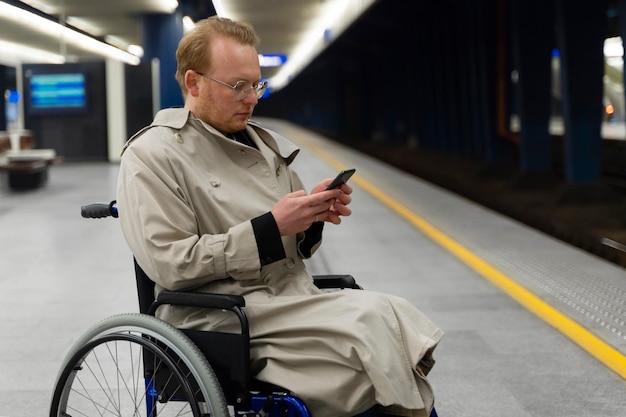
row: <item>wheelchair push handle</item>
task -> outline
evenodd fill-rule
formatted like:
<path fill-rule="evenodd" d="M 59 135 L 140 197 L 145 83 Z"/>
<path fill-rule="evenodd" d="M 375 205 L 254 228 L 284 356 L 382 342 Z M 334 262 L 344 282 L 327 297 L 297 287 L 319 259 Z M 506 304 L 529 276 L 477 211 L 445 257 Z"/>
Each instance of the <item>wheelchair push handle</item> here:
<path fill-rule="evenodd" d="M 94 203 L 82 206 L 81 207 L 81 216 L 85 218 L 103 218 L 111 216 L 117 218 L 118 216 L 118 211 L 117 207 L 116 200 L 114 200 L 109 203 Z"/>

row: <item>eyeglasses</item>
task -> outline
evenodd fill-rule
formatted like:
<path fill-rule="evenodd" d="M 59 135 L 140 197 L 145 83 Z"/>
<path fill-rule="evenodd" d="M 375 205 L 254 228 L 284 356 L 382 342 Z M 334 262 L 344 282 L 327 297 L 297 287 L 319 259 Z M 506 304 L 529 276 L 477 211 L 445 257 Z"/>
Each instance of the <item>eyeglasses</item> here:
<path fill-rule="evenodd" d="M 237 100 L 242 100 L 246 98 L 250 92 L 250 91 L 254 91 L 256 98 L 259 99 L 262 97 L 268 85 L 268 81 L 256 82 L 252 83 L 248 81 L 239 80 L 235 85 L 231 85 L 213 78 L 202 73 L 194 70 L 195 73 L 203 77 L 223 85 L 232 89 L 234 95 Z"/>

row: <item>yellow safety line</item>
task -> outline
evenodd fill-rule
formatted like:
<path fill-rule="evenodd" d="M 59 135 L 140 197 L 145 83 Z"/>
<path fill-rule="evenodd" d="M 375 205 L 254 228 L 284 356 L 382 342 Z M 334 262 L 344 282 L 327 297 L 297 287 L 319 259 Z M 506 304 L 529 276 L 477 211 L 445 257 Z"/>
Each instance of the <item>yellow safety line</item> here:
<path fill-rule="evenodd" d="M 357 184 L 361 188 L 386 205 L 429 237 L 499 288 L 515 300 L 549 324 L 557 329 L 598 360 L 622 377 L 626 379 L 626 356 L 586 329 L 582 326 L 553 307 L 475 254 L 399 203 L 360 176 L 356 175 L 350 181 Z M 347 168 L 334 158 L 311 143 L 307 143 L 307 148 L 338 170 Z"/>

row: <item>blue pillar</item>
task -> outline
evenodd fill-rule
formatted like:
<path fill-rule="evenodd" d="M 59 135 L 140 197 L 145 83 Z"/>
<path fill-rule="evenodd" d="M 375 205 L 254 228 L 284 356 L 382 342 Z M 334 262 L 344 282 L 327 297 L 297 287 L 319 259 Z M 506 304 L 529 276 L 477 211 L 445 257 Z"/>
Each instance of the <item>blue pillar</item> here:
<path fill-rule="evenodd" d="M 513 41 L 513 54 L 516 67 L 519 72 L 519 85 L 518 105 L 521 129 L 520 134 L 520 163 L 522 172 L 548 172 L 551 168 L 551 138 L 549 132 L 551 93 L 551 68 L 552 50 L 554 46 L 554 32 L 552 3 L 541 0 L 513 0 L 511 9 Z"/>
<path fill-rule="evenodd" d="M 177 12 L 173 14 L 153 14 L 144 16 L 143 35 L 144 60 L 150 61 L 156 57 L 160 63 L 160 108 L 174 107 L 183 105 L 183 100 L 180 88 L 175 78 L 176 68 L 176 59 L 175 55 L 178 44 L 183 34 L 182 15 Z"/>
<path fill-rule="evenodd" d="M 561 76 L 563 92 L 563 115 L 565 130 L 566 152 L 566 179 L 573 183 L 582 183 L 596 181 L 600 178 L 602 141 L 601 134 L 603 85 L 602 79 L 604 72 L 603 43 L 607 31 L 606 0 L 599 0 L 591 2 L 577 2 L 562 0 L 557 0 L 557 45 L 561 51 Z"/>

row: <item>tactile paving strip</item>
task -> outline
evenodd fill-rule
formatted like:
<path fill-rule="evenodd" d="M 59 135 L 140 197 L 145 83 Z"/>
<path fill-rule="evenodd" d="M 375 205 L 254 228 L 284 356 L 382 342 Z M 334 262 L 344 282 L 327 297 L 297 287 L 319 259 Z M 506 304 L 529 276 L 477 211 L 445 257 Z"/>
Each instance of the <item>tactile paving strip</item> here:
<path fill-rule="evenodd" d="M 551 305 L 619 350 L 626 353 L 626 271 L 597 257 L 499 214 L 475 204 L 434 188 L 418 186 L 422 201 L 428 202 L 416 209 L 418 213 L 449 236 Z"/>
<path fill-rule="evenodd" d="M 553 259 L 537 254 L 531 257 L 521 257 L 508 251 L 491 248 L 492 256 L 498 258 L 498 263 L 506 268 L 507 273 L 519 279 L 523 279 L 522 285 L 526 285 L 538 295 L 550 302 L 554 307 L 566 313 L 564 306 L 584 317 L 584 321 L 576 317 L 581 325 L 592 328 L 600 327 L 626 342 L 626 291 L 593 275 L 579 272 L 562 264 L 556 264 Z"/>

